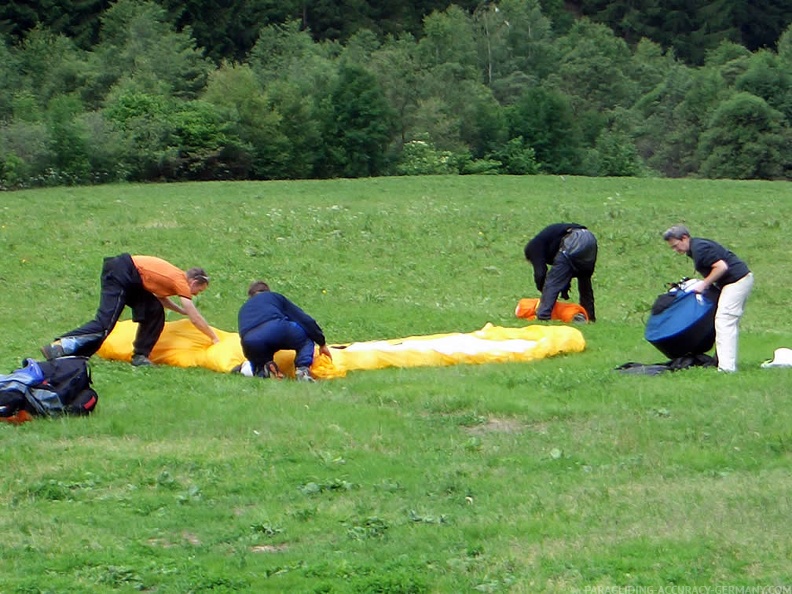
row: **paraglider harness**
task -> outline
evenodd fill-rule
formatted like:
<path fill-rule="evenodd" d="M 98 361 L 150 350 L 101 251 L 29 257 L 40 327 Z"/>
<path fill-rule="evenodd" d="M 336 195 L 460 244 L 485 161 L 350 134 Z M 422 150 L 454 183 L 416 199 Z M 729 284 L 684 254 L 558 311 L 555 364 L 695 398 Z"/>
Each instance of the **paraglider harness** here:
<path fill-rule="evenodd" d="M 686 277 L 677 282 L 667 284 L 667 292 L 658 296 L 651 309 L 651 314 L 646 326 L 645 339 L 669 358 L 668 362 L 651 364 L 629 362 L 617 367 L 616 371 L 629 374 L 654 375 L 667 371 L 676 371 L 693 367 L 706 367 L 717 366 L 717 359 L 705 353 L 713 347 L 715 339 L 714 316 L 720 291 L 712 287 L 703 294 L 694 293 L 688 290 L 697 282 Z"/>

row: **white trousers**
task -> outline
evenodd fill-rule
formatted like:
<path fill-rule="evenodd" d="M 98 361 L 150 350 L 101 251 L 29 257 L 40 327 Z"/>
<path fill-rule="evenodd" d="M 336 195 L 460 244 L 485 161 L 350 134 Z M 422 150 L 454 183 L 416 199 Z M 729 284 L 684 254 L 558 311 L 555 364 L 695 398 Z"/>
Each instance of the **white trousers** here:
<path fill-rule="evenodd" d="M 736 371 L 738 346 L 739 323 L 744 311 L 744 306 L 752 290 L 754 282 L 753 274 L 749 273 L 739 281 L 726 285 L 722 288 L 715 316 L 716 344 L 716 350 L 719 370 L 729 372 Z"/>

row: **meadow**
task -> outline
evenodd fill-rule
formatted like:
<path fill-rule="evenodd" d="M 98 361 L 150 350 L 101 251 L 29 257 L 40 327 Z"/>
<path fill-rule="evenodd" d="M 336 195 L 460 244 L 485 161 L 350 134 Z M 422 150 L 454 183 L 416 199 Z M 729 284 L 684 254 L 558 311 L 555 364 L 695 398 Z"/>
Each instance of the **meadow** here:
<path fill-rule="evenodd" d="M 653 591 L 704 586 L 792 591 L 790 520 L 792 516 L 792 369 L 761 369 L 778 347 L 792 347 L 789 289 L 792 187 L 789 183 L 613 178 L 449 176 L 316 181 L 123 185 L 22 191 L 0 195 L 0 373 L 10 373 L 54 336 L 85 322 L 96 312 L 102 258 L 124 252 L 157 255 L 183 267 L 204 266 L 213 282 L 195 303 L 213 327 L 232 331 L 249 282 L 263 278 L 317 319 L 331 344 L 478 329 L 487 324 L 523 326 L 513 313 L 519 298 L 538 296 L 522 251 L 527 240 L 549 222 L 572 221 L 588 225 L 599 238 L 600 255 L 594 279 L 598 322 L 580 327 L 587 344 L 585 352 L 533 362 L 352 372 L 347 377 L 312 384 L 266 381 L 201 369 L 141 368 L 93 357 L 92 370 L 100 401 L 93 416 L 0 425 L 0 593 L 155 592 L 159 594 L 254 592 L 396 593 Z M 613 369 L 628 360 L 655 364 L 666 358 L 642 337 L 651 305 L 668 283 L 693 275 L 692 262 L 664 245 L 660 233 L 681 221 L 696 235 L 720 241 L 749 263 L 757 279 L 741 327 L 739 373 L 725 374 L 702 368 L 654 376 L 621 375 Z"/>

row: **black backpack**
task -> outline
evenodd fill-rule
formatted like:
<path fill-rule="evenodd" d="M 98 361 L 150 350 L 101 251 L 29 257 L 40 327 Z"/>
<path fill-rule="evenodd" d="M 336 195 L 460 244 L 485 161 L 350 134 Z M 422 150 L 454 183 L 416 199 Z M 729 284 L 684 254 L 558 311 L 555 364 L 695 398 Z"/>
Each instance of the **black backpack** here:
<path fill-rule="evenodd" d="M 92 387 L 91 371 L 86 357 L 70 356 L 39 362 L 29 359 L 24 362 L 24 366 L 5 376 L 0 376 L 0 417 L 12 417 L 22 410 L 34 416 L 88 415 L 93 411 L 98 401 L 98 395 Z"/>

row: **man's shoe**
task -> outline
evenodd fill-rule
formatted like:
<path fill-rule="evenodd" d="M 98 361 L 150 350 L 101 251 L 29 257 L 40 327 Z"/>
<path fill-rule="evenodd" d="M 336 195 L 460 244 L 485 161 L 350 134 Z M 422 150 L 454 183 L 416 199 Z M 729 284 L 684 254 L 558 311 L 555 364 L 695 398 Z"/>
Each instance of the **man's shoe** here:
<path fill-rule="evenodd" d="M 265 364 L 264 369 L 265 377 L 280 380 L 284 378 L 284 374 L 280 370 L 277 364 L 273 361 L 270 361 Z"/>
<path fill-rule="evenodd" d="M 304 382 L 315 382 L 315 380 L 310 374 L 309 367 L 298 367 L 296 370 L 296 380 Z"/>
<path fill-rule="evenodd" d="M 41 351 L 44 357 L 48 360 L 50 360 L 65 356 L 64 350 L 59 341 L 56 341 L 49 344 L 45 345 L 41 347 Z"/>
<path fill-rule="evenodd" d="M 578 314 L 575 314 L 572 321 L 575 323 L 587 323 L 587 319 L 585 315 L 581 313 L 576 313 Z"/>
<path fill-rule="evenodd" d="M 132 357 L 131 364 L 136 367 L 149 366 L 153 366 L 152 362 L 146 355 L 137 354 Z"/>

